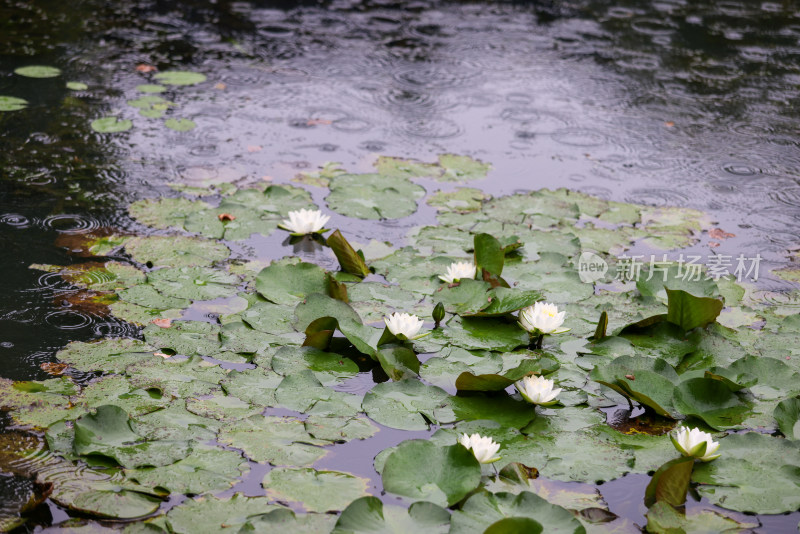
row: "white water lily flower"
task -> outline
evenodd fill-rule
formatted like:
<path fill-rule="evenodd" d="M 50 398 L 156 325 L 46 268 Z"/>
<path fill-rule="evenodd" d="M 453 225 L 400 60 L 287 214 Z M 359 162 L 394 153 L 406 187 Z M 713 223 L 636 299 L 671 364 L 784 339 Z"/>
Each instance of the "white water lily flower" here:
<path fill-rule="evenodd" d="M 474 279 L 476 272 L 476 266 L 470 262 L 453 262 L 447 269 L 444 275 L 438 276 L 441 280 L 449 284 L 455 283 L 463 279 Z"/>
<path fill-rule="evenodd" d="M 718 458 L 721 454 L 715 454 L 719 447 L 719 443 L 714 441 L 711 434 L 702 431 L 697 428 L 690 429 L 682 427 L 677 430 L 676 435 L 670 435 L 671 440 L 676 449 L 684 456 L 690 457 L 694 457 L 704 462 L 708 462 Z"/>
<path fill-rule="evenodd" d="M 394 312 L 389 316 L 383 318 L 386 326 L 392 334 L 401 339 L 413 339 L 422 327 L 424 322 L 420 318 L 415 315 L 406 313 L 400 313 Z"/>
<path fill-rule="evenodd" d="M 460 436 L 458 442 L 471 451 L 480 464 L 486 464 L 495 462 L 501 459 L 501 456 L 495 456 L 501 446 L 489 437 L 485 437 L 475 433 L 470 436 L 465 433 Z"/>
<path fill-rule="evenodd" d="M 296 211 L 290 211 L 288 214 L 289 219 L 283 220 L 280 226 L 294 234 L 301 235 L 317 233 L 321 231 L 331 216 L 323 215 L 320 210 L 301 209 Z"/>
<path fill-rule="evenodd" d="M 519 323 L 524 329 L 533 334 L 557 334 L 565 332 L 570 329 L 560 328 L 564 321 L 565 311 L 559 312 L 558 307 L 554 304 L 542 302 L 537 302 L 534 306 L 530 306 L 522 309 L 519 313 Z"/>
<path fill-rule="evenodd" d="M 560 388 L 554 388 L 554 381 L 545 378 L 541 376 L 527 376 L 513 384 L 525 400 L 533 404 L 548 406 L 557 403 L 556 397 L 563 390 Z"/>

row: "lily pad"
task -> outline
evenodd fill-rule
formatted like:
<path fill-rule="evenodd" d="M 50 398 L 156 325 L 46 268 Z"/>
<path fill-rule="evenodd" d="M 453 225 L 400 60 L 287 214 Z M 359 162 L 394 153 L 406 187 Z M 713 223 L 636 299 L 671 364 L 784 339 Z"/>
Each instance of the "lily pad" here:
<path fill-rule="evenodd" d="M 540 525 L 544 532 L 553 533 L 585 534 L 586 530 L 576 518 L 566 509 L 548 502 L 538 495 L 528 492 L 523 492 L 517 495 L 503 492 L 495 494 L 484 492 L 479 492 L 472 496 L 466 501 L 461 509 L 454 512 L 451 521 L 451 534 L 477 534 L 481 533 L 498 521 L 508 518 L 526 518 L 534 520 Z M 506 532 L 518 532 L 513 530 Z"/>
<path fill-rule="evenodd" d="M 193 129 L 197 126 L 195 122 L 191 120 L 182 118 L 180 119 L 170 118 L 165 121 L 164 125 L 168 128 L 175 131 L 182 132 L 189 131 Z"/>
<path fill-rule="evenodd" d="M 137 262 L 145 264 L 149 263 L 153 265 L 173 267 L 187 267 L 206 266 L 218 261 L 223 260 L 229 256 L 230 252 L 226 246 L 220 243 L 205 239 L 179 236 L 173 237 L 155 236 L 133 238 L 125 243 L 125 249 Z"/>
<path fill-rule="evenodd" d="M 247 522 L 238 532 L 244 534 L 251 532 L 262 534 L 284 534 L 288 532 L 301 532 L 309 534 L 329 534 L 336 520 L 335 516 L 328 514 L 311 513 L 297 514 L 290 509 L 280 508 L 267 513 L 248 518 Z"/>
<path fill-rule="evenodd" d="M 198 526 L 202 525 L 202 534 L 224 534 L 238 531 L 238 527 L 243 527 L 249 519 L 281 508 L 268 502 L 265 497 L 246 497 L 240 493 L 236 493 L 230 497 L 222 498 L 211 496 L 203 496 L 187 500 L 170 510 L 166 517 L 169 531 L 178 534 L 198 534 Z"/>
<path fill-rule="evenodd" d="M 444 154 L 439 156 L 439 165 L 445 169 L 440 179 L 446 181 L 469 181 L 481 179 L 486 177 L 491 165 L 482 162 L 467 156 L 451 154 Z"/>
<path fill-rule="evenodd" d="M 16 97 L 0 95 L 0 112 L 5 111 L 16 111 L 24 109 L 28 106 L 28 101 L 24 99 Z"/>
<path fill-rule="evenodd" d="M 14 73 L 21 76 L 31 78 L 51 78 L 59 76 L 61 74 L 61 70 L 55 67 L 39 65 L 28 66 L 20 67 L 14 70 Z"/>
<path fill-rule="evenodd" d="M 383 487 L 389 492 L 413 499 L 428 501 L 441 506 L 450 506 L 460 501 L 470 492 L 477 488 L 481 480 L 480 465 L 471 451 L 461 445 L 439 446 L 427 440 L 412 440 L 401 443 L 389 456 L 382 471 Z"/>
<path fill-rule="evenodd" d="M 320 446 L 331 444 L 328 440 L 315 439 L 306 431 L 303 421 L 290 417 L 255 416 L 226 425 L 221 431 L 218 439 L 223 443 L 242 450 L 252 460 L 258 462 L 266 462 L 276 465 L 309 466 L 323 457 L 328 452 Z"/>
<path fill-rule="evenodd" d="M 349 474 L 337 471 L 320 471 L 308 468 L 286 468 L 280 467 L 272 470 L 265 476 L 262 484 L 266 490 L 268 498 L 284 501 L 292 501 L 300 503 L 309 511 L 316 512 L 325 512 L 343 510 L 352 501 L 366 494 L 367 481 Z"/>
<path fill-rule="evenodd" d="M 345 174 L 334 177 L 330 184 L 331 192 L 326 199 L 329 207 L 338 213 L 349 216 L 364 219 L 393 219 L 405 217 L 414 213 L 417 209 L 417 200 L 424 196 L 425 191 L 422 187 L 402 178 L 392 178 L 377 174 L 365 174 L 359 175 Z"/>
<path fill-rule="evenodd" d="M 793 398 L 781 401 L 774 410 L 774 416 L 778 423 L 778 428 L 787 438 L 795 440 L 800 439 L 800 398 Z"/>
<path fill-rule="evenodd" d="M 408 509 L 400 507 L 384 505 L 377 497 L 361 497 L 354 501 L 342 512 L 331 534 L 404 534 L 412 532 L 418 532 L 428 534 L 446 534 L 449 530 L 450 524 L 450 514 L 446 509 L 429 502 L 417 502 L 410 505 Z"/>
<path fill-rule="evenodd" d="M 256 288 L 263 297 L 278 304 L 293 305 L 303 301 L 309 295 L 313 293 L 327 294 L 326 272 L 314 264 L 301 262 L 296 264 L 274 264 L 267 267 L 260 272 L 256 278 Z"/>
<path fill-rule="evenodd" d="M 166 71 L 160 72 L 154 75 L 154 79 L 163 84 L 168 85 L 176 85 L 180 86 L 185 85 L 193 85 L 204 82 L 207 78 L 205 74 L 189 71 Z"/>
<path fill-rule="evenodd" d="M 750 411 L 750 407 L 745 403 L 721 381 L 703 377 L 690 379 L 683 382 L 676 387 L 674 393 L 674 406 L 684 415 L 697 417 L 713 428 L 720 430 L 732 428 L 739 428 L 746 415 Z"/>
<path fill-rule="evenodd" d="M 365 395 L 362 406 L 367 415 L 375 421 L 386 426 L 403 430 L 428 430 L 428 421 L 436 421 L 434 414 L 437 409 L 447 406 L 450 396 L 443 390 L 437 387 L 427 386 L 416 380 L 403 380 L 398 382 L 385 383 L 376 385 L 372 390 Z"/>
<path fill-rule="evenodd" d="M 133 125 L 132 121 L 125 119 L 120 119 L 116 117 L 105 117 L 103 118 L 97 119 L 91 122 L 91 128 L 98 133 L 117 133 L 127 131 L 131 129 Z"/>

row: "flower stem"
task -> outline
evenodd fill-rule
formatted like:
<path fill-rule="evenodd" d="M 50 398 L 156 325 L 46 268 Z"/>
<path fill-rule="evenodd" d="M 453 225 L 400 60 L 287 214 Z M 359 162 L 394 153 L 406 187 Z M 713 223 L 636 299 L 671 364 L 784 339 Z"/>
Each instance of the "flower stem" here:
<path fill-rule="evenodd" d="M 544 334 L 539 334 L 537 338 L 536 339 L 534 348 L 537 349 L 542 349 Z"/>

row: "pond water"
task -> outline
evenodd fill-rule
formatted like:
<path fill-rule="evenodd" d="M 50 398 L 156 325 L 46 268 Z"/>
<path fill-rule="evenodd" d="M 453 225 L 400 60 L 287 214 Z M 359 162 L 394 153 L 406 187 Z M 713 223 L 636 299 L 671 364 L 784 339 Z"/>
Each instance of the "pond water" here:
<path fill-rule="evenodd" d="M 41 367 L 69 342 L 114 337 L 141 337 L 141 328 L 75 301 L 76 289 L 58 275 L 28 268 L 33 264 L 67 265 L 86 261 L 69 250 L 77 237 L 99 232 L 154 232 L 129 216 L 127 206 L 140 199 L 179 196 L 169 184 L 206 188 L 211 184 L 289 183 L 295 176 L 334 161 L 351 172 L 369 172 L 380 154 L 434 162 L 440 153 L 465 154 L 492 164 L 488 178 L 468 184 L 494 196 L 562 186 L 606 199 L 655 206 L 675 206 L 705 211 L 730 238 L 704 237 L 685 252 L 703 255 L 762 256 L 756 295 L 766 303 L 800 311 L 795 285 L 768 272 L 787 265 L 800 240 L 800 6 L 797 2 L 639 1 L 444 2 L 412 1 L 231 2 L 227 1 L 30 2 L 2 0 L 0 4 L 0 95 L 24 98 L 29 104 L 19 111 L 0 111 L 0 292 L 0 378 L 40 381 L 51 377 Z M 377 496 L 383 486 L 370 461 L 377 453 L 406 439 L 431 436 L 437 427 L 421 433 L 383 429 L 375 438 L 340 445 L 314 466 L 340 470 L 370 479 L 370 491 Z M 436 209 L 422 202 L 414 215 L 385 221 L 356 219 L 333 213 L 328 228 L 341 228 L 351 242 L 386 241 L 399 248 L 412 228 L 436 222 Z M 649 476 L 633 474 L 599 486 L 612 512 L 639 525 L 645 525 L 643 495 Z M 228 243 L 237 258 L 268 261 L 293 253 L 282 244 L 285 234 Z M 161 101 L 136 101 L 146 94 L 138 86 L 158 83 L 157 73 L 174 69 L 203 73 L 208 81 L 194 85 L 168 85 Z M 67 510 L 48 500 L 25 527 L 33 532 L 69 519 Z M 264 495 L 260 483 L 268 468 L 256 465 L 238 486 L 217 495 Z M 795 530 L 800 514 L 760 516 L 763 533 Z M 29 493 L 29 479 L 4 476 L 0 478 L 0 502 Z M 106 115 L 133 121 L 125 133 L 97 133 L 89 124 Z M 52 79 L 14 75 L 15 68 L 46 64 L 62 71 Z M 297 245 L 293 251 L 326 268 L 335 268 L 336 259 L 319 251 L 305 252 Z M 373 386 L 370 373 L 339 386 L 362 394 Z M 428 191 L 454 190 L 457 185 L 424 178 L 416 181 Z M 185 317 L 215 322 L 215 314 L 192 307 Z M 324 208 L 327 189 L 307 186 L 315 202 Z M 176 122 L 171 130 L 158 115 L 188 120 L 195 124 Z M 0 429 L 11 432 L 12 422 L 0 418 Z M 704 500 L 691 502 L 690 507 L 712 507 Z M 86 84 L 85 88 L 67 89 L 69 81 Z M 180 502 L 175 496 L 162 509 Z"/>

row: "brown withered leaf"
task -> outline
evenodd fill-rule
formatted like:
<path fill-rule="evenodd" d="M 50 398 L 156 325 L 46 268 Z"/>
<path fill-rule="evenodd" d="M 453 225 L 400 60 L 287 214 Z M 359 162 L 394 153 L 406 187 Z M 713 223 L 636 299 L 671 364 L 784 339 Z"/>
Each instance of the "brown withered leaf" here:
<path fill-rule="evenodd" d="M 735 234 L 727 232 L 719 228 L 712 228 L 708 233 L 710 238 L 715 239 L 725 239 L 735 237 Z"/>
<path fill-rule="evenodd" d="M 171 327 L 171 319 L 167 318 L 157 318 L 150 321 L 155 325 L 165 329 Z"/>
<path fill-rule="evenodd" d="M 48 362 L 40 364 L 40 368 L 49 374 L 55 376 L 61 376 L 68 367 L 68 364 L 62 363 Z"/>
<path fill-rule="evenodd" d="M 228 213 L 222 213 L 218 215 L 218 219 L 223 222 L 232 221 L 236 219 L 237 218 L 233 215 Z"/>
<path fill-rule="evenodd" d="M 144 73 L 149 73 L 157 70 L 158 69 L 154 66 L 145 64 L 140 64 L 136 66 L 136 70 L 139 72 Z"/>

